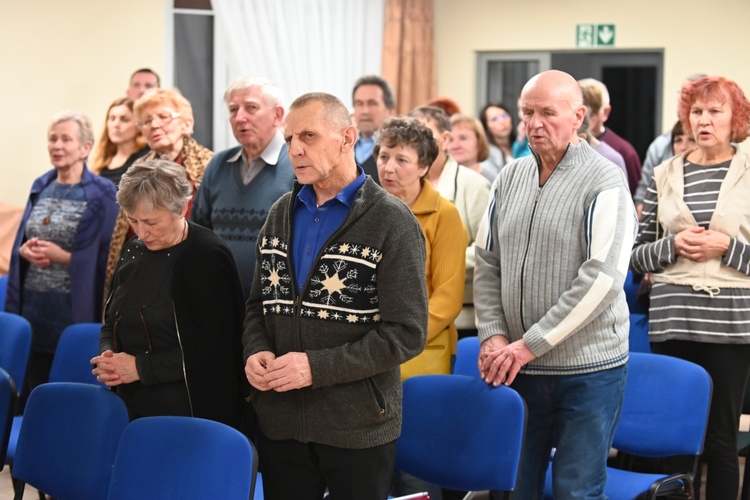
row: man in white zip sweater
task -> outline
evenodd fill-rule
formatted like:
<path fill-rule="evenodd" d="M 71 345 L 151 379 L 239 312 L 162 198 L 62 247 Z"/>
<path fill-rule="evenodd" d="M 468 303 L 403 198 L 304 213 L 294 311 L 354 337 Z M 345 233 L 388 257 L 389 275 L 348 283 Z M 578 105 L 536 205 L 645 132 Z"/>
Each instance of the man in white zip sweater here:
<path fill-rule="evenodd" d="M 606 462 L 621 408 L 627 370 L 629 318 L 623 287 L 636 230 L 636 216 L 623 172 L 576 135 L 586 110 L 577 83 L 569 74 L 552 70 L 536 75 L 525 86 L 521 95 L 521 111 L 533 155 L 519 159 L 504 168 L 493 185 L 487 214 L 476 240 L 475 301 L 481 350 L 478 362 L 482 378 L 492 385 L 509 384 L 525 398 L 529 414 L 516 497 L 523 500 L 541 498 L 551 448 L 557 448 L 553 468 L 554 499 L 605 498 Z"/>

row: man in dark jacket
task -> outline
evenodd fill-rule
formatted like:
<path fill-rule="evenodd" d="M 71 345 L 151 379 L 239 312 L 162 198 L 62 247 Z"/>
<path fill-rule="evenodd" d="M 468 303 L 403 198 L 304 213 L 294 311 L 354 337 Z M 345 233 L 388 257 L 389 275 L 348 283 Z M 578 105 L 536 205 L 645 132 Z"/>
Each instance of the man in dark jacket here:
<path fill-rule="evenodd" d="M 387 497 L 395 459 L 395 441 L 401 429 L 401 386 L 399 365 L 424 350 L 428 315 L 425 276 L 425 242 L 418 223 L 405 204 L 385 192 L 356 165 L 353 150 L 358 134 L 342 101 L 328 94 L 305 94 L 293 102 L 286 120 L 284 135 L 298 184 L 274 205 L 259 236 L 254 282 L 248 303 L 243 340 L 247 377 L 254 389 L 252 399 L 260 423 L 259 450 L 266 499 L 320 499 L 327 487 L 332 497 L 380 500 Z"/>

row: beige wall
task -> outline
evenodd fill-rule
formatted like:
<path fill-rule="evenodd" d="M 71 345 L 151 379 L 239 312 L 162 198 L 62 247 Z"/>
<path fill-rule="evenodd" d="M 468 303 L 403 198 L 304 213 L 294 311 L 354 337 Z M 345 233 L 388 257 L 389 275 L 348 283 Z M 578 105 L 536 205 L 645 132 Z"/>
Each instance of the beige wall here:
<path fill-rule="evenodd" d="M 0 80 L 0 94 L 4 95 L 0 125 L 0 202 L 18 205 L 24 204 L 32 181 L 50 168 L 46 145 L 46 133 L 51 116 L 67 108 L 82 111 L 92 120 L 97 138 L 102 129 L 106 110 L 111 101 L 125 93 L 130 73 L 139 67 L 148 66 L 161 73 L 165 65 L 165 2 L 159 0 L 1 0 L 0 5 L 0 66 L 2 73 Z"/>
<path fill-rule="evenodd" d="M 146 65 L 163 74 L 165 66 L 165 0 L 0 0 L 0 64 L 0 93 L 5 96 L 0 132 L 0 202 L 23 205 L 32 181 L 49 168 L 45 136 L 50 117 L 65 108 L 81 110 L 92 119 L 97 137 L 104 122 L 104 113 L 111 100 L 123 94 L 131 71 Z M 577 23 L 615 23 L 617 28 L 616 49 L 665 48 L 664 101 L 664 129 L 670 128 L 676 113 L 674 95 L 684 77 L 696 71 L 732 77 L 750 94 L 750 65 L 743 63 L 744 47 L 750 46 L 750 32 L 745 28 L 750 15 L 750 3 L 745 0 L 714 0 L 709 13 L 699 0 L 605 0 L 595 5 L 585 0 L 529 0 L 524 2 L 501 0 L 434 0 L 439 95 L 453 96 L 465 110 L 474 109 L 476 51 L 489 50 L 574 50 Z"/>
<path fill-rule="evenodd" d="M 519 1 L 497 0 L 434 0 L 438 94 L 454 97 L 465 110 L 475 110 L 476 51 L 533 50 L 575 50 L 576 25 L 582 23 L 616 24 L 616 49 L 665 49 L 663 126 L 666 131 L 673 125 L 676 114 L 676 94 L 683 79 L 689 74 L 698 72 L 725 76 L 738 82 L 745 92 L 750 93 L 750 65 L 744 63 L 746 47 L 750 46 L 750 32 L 747 28 L 747 21 L 750 17 L 750 3 L 746 0 L 713 0 L 709 6 L 702 0 L 606 0 L 598 2 L 587 0 L 533 0 Z"/>

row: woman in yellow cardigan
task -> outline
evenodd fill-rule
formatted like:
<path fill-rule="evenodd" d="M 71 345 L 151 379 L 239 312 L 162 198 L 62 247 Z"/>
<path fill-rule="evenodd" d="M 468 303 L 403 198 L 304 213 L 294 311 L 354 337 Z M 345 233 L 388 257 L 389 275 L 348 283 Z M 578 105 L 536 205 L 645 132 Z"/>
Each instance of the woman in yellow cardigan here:
<path fill-rule="evenodd" d="M 435 190 L 424 178 L 438 153 L 437 145 L 429 128 L 413 118 L 390 118 L 379 131 L 374 151 L 381 183 L 385 190 L 408 204 L 425 234 L 427 257 L 425 270 L 429 302 L 428 336 L 425 349 L 422 354 L 402 365 L 402 380 L 414 375 L 450 373 L 451 357 L 455 352 L 458 335 L 454 322 L 462 307 L 465 275 L 465 252 L 468 237 L 457 208 Z"/>

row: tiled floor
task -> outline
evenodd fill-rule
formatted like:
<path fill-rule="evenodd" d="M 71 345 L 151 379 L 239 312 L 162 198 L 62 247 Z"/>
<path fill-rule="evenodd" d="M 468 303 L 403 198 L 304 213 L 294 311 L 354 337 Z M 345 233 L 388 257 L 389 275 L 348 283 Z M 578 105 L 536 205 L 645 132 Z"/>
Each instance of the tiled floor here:
<path fill-rule="evenodd" d="M 0 474 L 0 500 L 12 500 L 14 496 L 9 469 L 6 465 Z M 27 486 L 24 491 L 23 500 L 38 500 L 38 495 L 37 490 L 31 487 Z"/>

